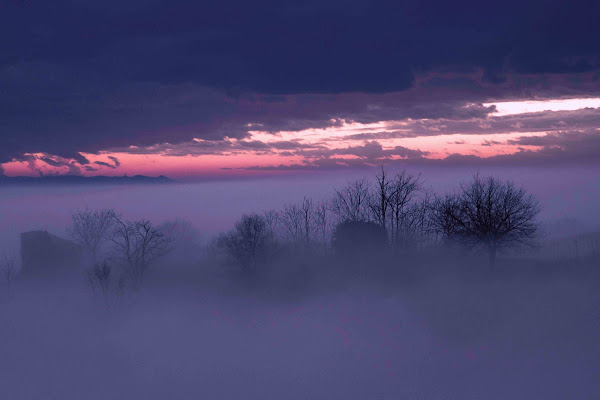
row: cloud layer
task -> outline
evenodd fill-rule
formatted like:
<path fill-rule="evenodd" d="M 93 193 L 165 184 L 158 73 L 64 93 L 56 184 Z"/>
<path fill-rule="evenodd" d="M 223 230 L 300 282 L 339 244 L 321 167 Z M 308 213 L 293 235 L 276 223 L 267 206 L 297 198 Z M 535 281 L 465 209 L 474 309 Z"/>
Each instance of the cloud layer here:
<path fill-rule="evenodd" d="M 198 154 L 245 149 L 252 151 L 301 153 L 330 151 L 326 158 L 355 155 L 322 143 L 260 141 L 253 138 L 253 131 L 272 133 L 334 127 L 347 123 L 373 124 L 383 121 L 402 121 L 397 130 L 357 132 L 352 142 L 345 138 L 347 149 L 364 148 L 369 161 L 378 161 L 371 152 L 380 145 L 382 158 L 410 154 L 431 155 L 429 150 L 380 142 L 391 138 L 482 133 L 584 131 L 593 136 L 599 118 L 596 110 L 550 113 L 493 118 L 494 108 L 483 104 L 505 100 L 565 98 L 600 96 L 599 17 L 593 2 L 577 1 L 567 3 L 545 1 L 488 3 L 427 1 L 411 2 L 365 1 L 306 1 L 301 3 L 228 1 L 214 2 L 173 1 L 80 3 L 60 0 L 51 3 L 9 2 L 0 8 L 0 83 L 0 163 L 16 160 L 39 163 L 71 172 L 121 168 L 104 153 L 133 147 L 132 153 L 166 149 L 173 154 Z M 88 160 L 81 153 L 105 156 Z"/>

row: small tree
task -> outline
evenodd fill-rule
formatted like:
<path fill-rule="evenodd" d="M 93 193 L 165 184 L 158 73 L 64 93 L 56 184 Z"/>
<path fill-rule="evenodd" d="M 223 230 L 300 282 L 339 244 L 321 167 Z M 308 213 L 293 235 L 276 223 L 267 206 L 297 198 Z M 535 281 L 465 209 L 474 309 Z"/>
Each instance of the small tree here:
<path fill-rule="evenodd" d="M 153 226 L 149 220 L 127 221 L 117 218 L 116 225 L 112 239 L 114 246 L 115 257 L 119 260 L 123 262 L 135 288 L 139 288 L 143 281 L 145 273 L 152 263 L 169 252 L 171 241 L 163 232 Z"/>
<path fill-rule="evenodd" d="M 108 300 L 112 271 L 112 266 L 106 260 L 101 263 L 95 263 L 92 268 L 88 271 L 88 278 L 92 289 L 99 289 L 107 302 Z"/>
<path fill-rule="evenodd" d="M 0 261 L 0 274 L 6 285 L 7 291 L 10 297 L 11 286 L 14 279 L 18 273 L 19 269 L 17 264 L 16 257 L 12 255 L 5 254 Z"/>
<path fill-rule="evenodd" d="M 335 253 L 339 256 L 350 258 L 354 261 L 361 260 L 374 256 L 384 254 L 387 246 L 387 233 L 381 225 L 371 221 L 346 221 L 336 225 L 333 235 L 332 242 Z"/>
<path fill-rule="evenodd" d="M 72 239 L 86 250 L 92 258 L 93 263 L 96 261 L 98 251 L 104 242 L 106 242 L 110 239 L 117 221 L 119 217 L 113 209 L 108 209 L 90 210 L 86 208 L 85 210 L 72 213 L 72 223 L 67 230 Z"/>
<path fill-rule="evenodd" d="M 493 177 L 481 178 L 478 173 L 470 184 L 461 186 L 460 192 L 456 197 L 450 196 L 443 202 L 443 216 L 446 221 L 446 227 L 450 236 L 468 247 L 483 246 L 488 252 L 490 265 L 495 265 L 496 256 L 499 249 L 531 243 L 538 231 L 537 217 L 541 209 L 537 200 L 522 188 L 517 188 L 511 181 L 501 181 Z"/>
<path fill-rule="evenodd" d="M 221 249 L 228 255 L 241 265 L 244 272 L 249 273 L 255 272 L 258 264 L 266 257 L 268 249 L 268 245 L 272 238 L 269 228 L 263 217 L 257 214 L 248 215 L 244 214 L 239 221 L 237 221 L 233 230 L 220 236 L 217 240 L 217 247 Z"/>

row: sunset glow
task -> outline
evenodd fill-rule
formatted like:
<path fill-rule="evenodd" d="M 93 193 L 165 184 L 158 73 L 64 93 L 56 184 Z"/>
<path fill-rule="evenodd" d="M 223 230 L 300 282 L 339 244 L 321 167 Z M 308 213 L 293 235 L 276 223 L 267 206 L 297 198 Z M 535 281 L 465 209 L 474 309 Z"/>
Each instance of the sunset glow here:
<path fill-rule="evenodd" d="M 497 116 L 502 116 L 527 113 L 531 113 L 549 111 L 569 111 L 578 110 L 586 108 L 600 108 L 600 98 L 576 98 L 572 99 L 563 99 L 532 101 L 519 101 L 488 103 L 482 104 L 487 107 L 494 105 L 497 111 L 492 115 Z"/>

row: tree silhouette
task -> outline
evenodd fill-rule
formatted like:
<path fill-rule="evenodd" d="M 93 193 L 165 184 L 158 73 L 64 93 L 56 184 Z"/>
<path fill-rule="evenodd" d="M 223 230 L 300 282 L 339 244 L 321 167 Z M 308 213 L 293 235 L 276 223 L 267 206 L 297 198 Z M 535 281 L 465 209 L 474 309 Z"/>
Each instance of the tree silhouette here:
<path fill-rule="evenodd" d="M 83 247 L 89 254 L 95 263 L 98 251 L 102 244 L 110 239 L 113 233 L 113 229 L 119 217 L 115 211 L 111 209 L 106 209 L 92 210 L 87 209 L 72 213 L 72 223 L 67 229 L 68 233 L 75 242 Z"/>
<path fill-rule="evenodd" d="M 377 254 L 383 254 L 387 245 L 387 233 L 380 224 L 370 221 L 346 221 L 337 225 L 334 231 L 332 241 L 334 250 L 337 255 L 354 259 L 362 259 Z"/>
<path fill-rule="evenodd" d="M 169 252 L 171 241 L 163 232 L 153 226 L 151 222 L 147 220 L 131 221 L 124 221 L 118 217 L 112 241 L 114 245 L 115 257 L 123 262 L 132 280 L 134 288 L 138 288 L 142 284 L 145 273 L 152 263 Z"/>
<path fill-rule="evenodd" d="M 496 256 L 499 249 L 525 244 L 530 244 L 535 237 L 538 230 L 538 225 L 536 219 L 540 211 L 540 206 L 536 199 L 522 188 L 517 188 L 511 181 L 501 181 L 493 177 L 481 178 L 477 173 L 470 184 L 461 186 L 459 194 L 447 197 L 438 204 L 442 207 L 436 212 L 439 218 L 437 225 L 444 230 L 446 235 L 469 247 L 482 246 L 488 251 L 490 265 L 495 265 Z"/>
<path fill-rule="evenodd" d="M 348 221 L 367 221 L 369 218 L 369 202 L 370 194 L 368 181 L 364 178 L 349 183 L 341 189 L 336 189 L 334 197 L 331 202 L 331 210 L 338 218 L 339 222 Z"/>
<path fill-rule="evenodd" d="M 421 187 L 421 181 L 419 176 L 414 176 L 403 171 L 396 175 L 390 183 L 389 207 L 389 211 L 391 221 L 390 228 L 390 238 L 394 247 L 400 247 L 405 229 L 407 226 L 408 218 L 410 210 L 409 206 L 417 194 Z"/>
<path fill-rule="evenodd" d="M 256 271 L 257 266 L 266 256 L 268 244 L 272 239 L 272 235 L 264 218 L 257 214 L 243 215 L 236 223 L 233 230 L 220 236 L 217 240 L 217 246 L 223 250 L 241 265 L 245 273 L 252 273 Z"/>
<path fill-rule="evenodd" d="M 11 293 L 11 285 L 14 279 L 19 272 L 19 268 L 16 261 L 16 257 L 13 255 L 4 254 L 0 261 L 0 274 L 6 285 L 7 290 L 9 297 Z"/>

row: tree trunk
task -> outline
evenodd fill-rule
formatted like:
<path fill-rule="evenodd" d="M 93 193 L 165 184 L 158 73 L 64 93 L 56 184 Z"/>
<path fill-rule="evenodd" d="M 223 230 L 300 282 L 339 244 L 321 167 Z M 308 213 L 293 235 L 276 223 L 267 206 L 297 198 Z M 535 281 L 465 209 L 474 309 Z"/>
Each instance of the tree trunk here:
<path fill-rule="evenodd" d="M 495 246 L 490 246 L 489 249 L 489 259 L 490 267 L 494 268 L 496 263 L 497 247 Z"/>

